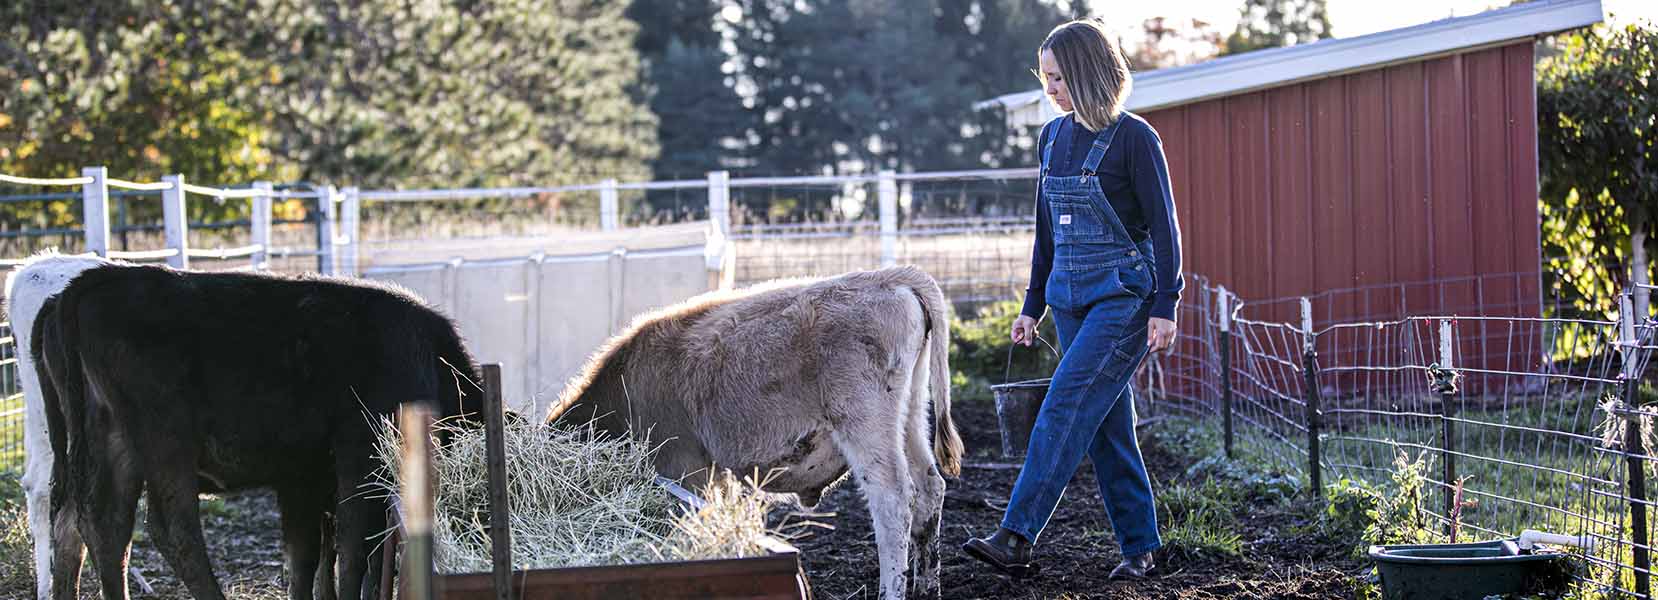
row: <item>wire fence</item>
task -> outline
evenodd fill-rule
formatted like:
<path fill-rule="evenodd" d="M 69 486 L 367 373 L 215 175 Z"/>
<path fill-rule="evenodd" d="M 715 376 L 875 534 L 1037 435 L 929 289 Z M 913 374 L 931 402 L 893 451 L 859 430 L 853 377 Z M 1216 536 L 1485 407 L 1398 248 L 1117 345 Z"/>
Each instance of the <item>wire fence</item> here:
<path fill-rule="evenodd" d="M 1398 475 L 1400 458 L 1425 465 L 1428 500 L 1421 508 L 1442 540 L 1454 520 L 1463 540 L 1514 537 L 1527 528 L 1584 537 L 1594 542 L 1579 554 L 1587 568 L 1577 575 L 1580 590 L 1598 596 L 1651 597 L 1652 500 L 1645 486 L 1653 470 L 1655 398 L 1649 367 L 1654 345 L 1654 320 L 1633 310 L 1630 293 L 1618 298 L 1619 314 L 1613 319 L 1557 317 L 1535 296 L 1482 306 L 1458 316 L 1406 315 L 1376 320 L 1322 317 L 1313 309 L 1380 295 L 1401 299 L 1422 288 L 1414 285 L 1329 291 L 1319 297 L 1250 303 L 1196 276 L 1192 297 L 1182 305 L 1182 336 L 1174 351 L 1151 360 L 1139 376 L 1148 393 L 1148 413 L 1221 421 L 1226 454 L 1299 476 L 1313 491 L 1342 478 L 1387 488 Z M 1512 286 L 1514 275 L 1495 275 L 1451 283 L 1468 290 Z M 1299 319 L 1283 319 L 1285 304 L 1298 305 Z M 1404 303 L 1383 312 L 1404 311 Z"/>
<path fill-rule="evenodd" d="M 1601 542 L 1583 556 L 1591 568 L 1580 575 L 1585 589 L 1647 597 L 1650 588 L 1651 502 L 1645 489 L 1653 461 L 1650 359 L 1655 326 L 1628 308 L 1606 315 L 1558 297 L 1557 273 L 1532 271 L 1331 290 L 1305 297 L 1243 299 L 1193 274 L 1179 316 L 1183 334 L 1172 352 L 1154 357 L 1140 373 L 1148 415 L 1178 415 L 1221 423 L 1226 451 L 1301 476 L 1312 490 L 1340 478 L 1387 485 L 1400 454 L 1430 464 L 1428 484 L 1437 494 L 1425 509 L 1438 524 L 1449 525 L 1457 484 L 1471 504 L 1456 508 L 1457 522 L 1471 536 L 1512 536 L 1527 528 L 1588 536 Z M 193 259 L 192 267 L 356 272 L 359 253 L 442 240 L 454 248 L 633 227 L 712 222 L 735 246 L 738 285 L 785 277 L 824 275 L 897 263 L 916 264 L 934 275 L 959 310 L 1020 297 L 1028 278 L 1035 181 L 1029 169 L 951 173 L 731 179 L 721 172 L 700 180 L 529 188 L 364 191 L 320 186 L 201 187 L 172 178 L 156 183 L 125 182 L 98 172 L 88 177 L 44 180 L 0 176 L 4 186 L 37 186 L 0 199 L 34 221 L 0 224 L 0 243 L 7 257 L 21 257 L 46 244 L 71 252 L 101 248 L 110 256 L 145 261 Z M 0 324 L 0 468 L 15 469 L 22 464 L 22 407 L 10 330 Z M 249 207 L 222 220 L 192 219 L 188 200 Z"/>

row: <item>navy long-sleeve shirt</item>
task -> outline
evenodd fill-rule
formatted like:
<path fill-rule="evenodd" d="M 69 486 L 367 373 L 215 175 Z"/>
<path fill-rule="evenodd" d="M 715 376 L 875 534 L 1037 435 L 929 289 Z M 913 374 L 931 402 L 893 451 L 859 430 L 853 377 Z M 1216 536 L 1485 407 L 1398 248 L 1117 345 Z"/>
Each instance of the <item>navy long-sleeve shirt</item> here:
<path fill-rule="evenodd" d="M 1152 126 L 1138 115 L 1124 111 L 1120 128 L 1100 164 L 1098 179 L 1105 196 L 1130 235 L 1137 242 L 1151 238 L 1155 260 L 1154 270 L 1156 285 L 1152 298 L 1151 316 L 1173 320 L 1183 286 L 1180 237 L 1166 161 L 1160 138 Z M 1074 117 L 1066 115 L 1050 121 L 1042 130 L 1037 150 L 1039 162 L 1042 148 L 1049 140 L 1054 140 L 1047 174 L 1055 176 L 1079 176 L 1096 134 L 1074 120 L 1064 127 L 1059 124 Z M 1039 189 L 1036 208 L 1037 226 L 1030 281 L 1022 314 L 1040 319 L 1045 310 L 1045 286 L 1051 270 L 1054 251 L 1048 204 Z"/>

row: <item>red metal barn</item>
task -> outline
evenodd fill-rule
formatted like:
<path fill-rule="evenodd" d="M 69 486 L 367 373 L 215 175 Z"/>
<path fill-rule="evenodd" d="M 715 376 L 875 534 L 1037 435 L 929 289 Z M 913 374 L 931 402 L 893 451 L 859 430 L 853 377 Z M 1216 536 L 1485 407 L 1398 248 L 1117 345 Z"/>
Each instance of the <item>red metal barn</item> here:
<path fill-rule="evenodd" d="M 1406 315 L 1538 316 L 1541 311 L 1540 247 L 1534 45 L 1538 37 L 1599 22 L 1603 11 L 1598 0 L 1569 0 L 1533 3 L 1358 37 L 1236 55 L 1199 64 L 1137 74 L 1128 107 L 1151 121 L 1165 142 L 1183 235 L 1186 271 L 1225 286 L 1255 306 L 1242 311 L 1247 318 L 1300 324 L 1299 296 L 1311 296 L 1317 324 L 1396 319 Z M 1461 355 L 1487 364 L 1541 351 L 1496 348 L 1493 339 L 1512 340 L 1512 332 L 1492 333 L 1465 321 L 1457 326 Z M 1042 123 L 1055 113 L 1038 89 L 997 99 L 1017 124 Z M 1322 361 L 1340 364 L 1354 348 L 1324 347 Z"/>

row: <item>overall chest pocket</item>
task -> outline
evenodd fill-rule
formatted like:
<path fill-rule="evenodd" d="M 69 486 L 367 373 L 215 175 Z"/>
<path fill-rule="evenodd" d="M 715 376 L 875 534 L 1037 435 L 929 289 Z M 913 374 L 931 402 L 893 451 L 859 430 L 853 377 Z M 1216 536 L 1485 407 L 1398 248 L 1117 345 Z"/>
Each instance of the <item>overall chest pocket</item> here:
<path fill-rule="evenodd" d="M 1050 213 L 1050 223 L 1053 229 L 1054 244 L 1102 243 L 1111 241 L 1110 233 L 1097 209 L 1087 199 L 1055 197 L 1049 201 Z"/>

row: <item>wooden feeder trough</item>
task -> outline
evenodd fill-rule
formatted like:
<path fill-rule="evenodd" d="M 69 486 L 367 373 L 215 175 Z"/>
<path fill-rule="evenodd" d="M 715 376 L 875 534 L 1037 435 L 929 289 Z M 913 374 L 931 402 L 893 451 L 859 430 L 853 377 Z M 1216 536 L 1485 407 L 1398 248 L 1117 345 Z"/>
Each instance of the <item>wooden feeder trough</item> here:
<path fill-rule="evenodd" d="M 411 490 L 407 481 L 400 498 L 407 520 L 398 524 L 386 545 L 381 598 L 391 600 L 394 588 L 400 598 L 415 600 L 604 600 L 630 598 L 683 599 L 811 600 L 812 594 L 796 548 L 775 538 L 763 538 L 759 543 L 769 550 L 769 555 L 741 558 L 518 570 L 511 569 L 504 447 L 504 433 L 499 364 L 484 365 L 486 434 L 490 495 L 493 572 L 442 574 L 433 573 L 430 525 L 432 506 L 427 498 L 410 498 L 430 489 L 430 414 L 424 406 L 405 405 L 400 425 L 404 433 L 404 472 L 425 474 L 427 482 L 423 490 Z M 705 501 L 672 481 L 658 476 L 655 483 L 690 507 L 701 508 Z M 405 540 L 400 569 L 393 568 L 400 537 Z M 394 569 L 402 573 L 395 585 L 391 580 Z"/>

